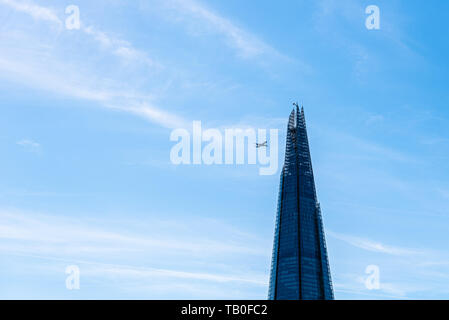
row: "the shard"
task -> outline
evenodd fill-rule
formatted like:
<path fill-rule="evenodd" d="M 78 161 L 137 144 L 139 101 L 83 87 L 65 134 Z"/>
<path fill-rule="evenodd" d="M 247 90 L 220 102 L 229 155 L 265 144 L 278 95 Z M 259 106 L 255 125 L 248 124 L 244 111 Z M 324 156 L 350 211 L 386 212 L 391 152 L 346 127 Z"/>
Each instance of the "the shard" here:
<path fill-rule="evenodd" d="M 317 199 L 303 107 L 300 111 L 297 103 L 295 104 L 296 108 L 292 111 L 289 118 L 286 143 L 285 160 L 280 179 L 279 193 L 274 240 L 268 298 L 272 300 L 326 300 L 334 298 L 320 207 Z"/>

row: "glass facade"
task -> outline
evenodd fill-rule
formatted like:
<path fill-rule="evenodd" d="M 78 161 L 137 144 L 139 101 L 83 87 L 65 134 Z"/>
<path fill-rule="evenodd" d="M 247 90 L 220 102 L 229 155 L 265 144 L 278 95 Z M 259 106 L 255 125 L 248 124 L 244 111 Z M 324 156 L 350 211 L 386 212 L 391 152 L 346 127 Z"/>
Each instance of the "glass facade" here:
<path fill-rule="evenodd" d="M 333 299 L 333 292 L 322 220 L 320 206 L 317 200 L 304 114 L 304 110 L 297 107 L 290 114 L 288 125 L 285 160 L 280 179 L 279 194 L 277 210 L 270 279 L 268 298 L 272 300 L 316 300 Z"/>

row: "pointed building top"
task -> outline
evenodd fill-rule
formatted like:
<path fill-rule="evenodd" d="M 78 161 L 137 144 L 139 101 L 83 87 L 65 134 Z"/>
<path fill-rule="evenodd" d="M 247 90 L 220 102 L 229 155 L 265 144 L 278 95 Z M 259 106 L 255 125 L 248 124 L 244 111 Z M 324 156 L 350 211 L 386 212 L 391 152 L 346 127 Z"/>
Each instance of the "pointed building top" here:
<path fill-rule="evenodd" d="M 298 111 L 299 107 L 298 102 L 294 102 L 293 104 L 296 108 Z"/>
<path fill-rule="evenodd" d="M 320 206 L 317 199 L 303 106 L 299 107 L 298 103 L 293 103 L 294 107 L 290 115 L 286 139 L 285 160 L 281 175 L 275 229 L 269 287 L 269 299 L 278 300 L 325 300 L 334 298 L 330 271 Z"/>

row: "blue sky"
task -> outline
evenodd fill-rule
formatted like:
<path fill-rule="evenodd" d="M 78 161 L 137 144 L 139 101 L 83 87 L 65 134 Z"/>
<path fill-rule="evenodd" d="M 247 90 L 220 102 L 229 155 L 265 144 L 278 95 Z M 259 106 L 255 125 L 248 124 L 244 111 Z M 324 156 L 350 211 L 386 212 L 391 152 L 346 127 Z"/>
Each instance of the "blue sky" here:
<path fill-rule="evenodd" d="M 304 104 L 318 195 L 322 209 L 336 299 L 449 299 L 449 252 L 447 248 L 449 224 L 449 162 L 448 23 L 449 2 L 440 0 L 429 5 L 419 1 L 246 1 L 138 0 L 54 1 L 0 0 L 0 298 L 25 298 L 266 299 L 280 168 L 274 176 L 259 176 L 257 165 L 173 165 L 170 161 L 170 133 L 173 128 L 190 127 L 193 120 L 200 120 L 207 128 L 246 127 L 280 129 L 280 163 L 283 158 L 286 122 L 294 100 Z M 380 8 L 380 31 L 365 28 L 365 7 L 372 4 Z M 66 290 L 65 267 L 74 264 L 80 267 L 80 290 Z M 66 7 L 73 4 L 80 8 L 81 29 L 65 29 Z M 380 290 L 367 290 L 365 268 L 376 264 L 380 271 Z"/>

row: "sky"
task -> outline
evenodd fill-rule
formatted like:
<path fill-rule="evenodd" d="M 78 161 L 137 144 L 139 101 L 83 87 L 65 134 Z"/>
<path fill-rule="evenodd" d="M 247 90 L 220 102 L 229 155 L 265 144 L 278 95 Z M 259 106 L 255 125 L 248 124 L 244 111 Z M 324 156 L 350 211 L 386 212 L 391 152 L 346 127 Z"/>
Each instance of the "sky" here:
<path fill-rule="evenodd" d="M 0 299 L 266 299 L 281 165 L 285 148 L 285 130 L 293 101 L 304 105 L 318 198 L 322 211 L 335 299 L 449 299 L 449 114 L 448 1 L 439 0 L 428 4 L 421 1 L 377 0 L 269 1 L 141 0 L 52 1 L 0 0 Z M 258 128 L 279 130 L 279 168 L 274 175 L 259 175 L 259 165 L 175 165 L 170 160 L 171 132 L 177 128 L 191 129 L 193 121 L 201 121 L 203 128 Z M 368 29 L 365 24 L 368 4 L 379 7 L 380 29 Z M 79 271 L 79 288 L 67 289 L 68 266 L 76 266 Z M 80 28 L 67 28 L 66 19 L 71 17 L 70 4 L 79 7 Z M 374 288 L 367 285 L 373 265 L 378 272 L 379 285 Z"/>

